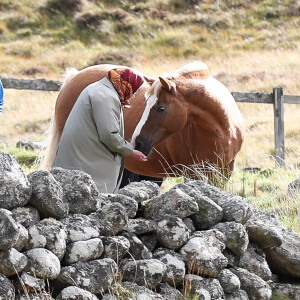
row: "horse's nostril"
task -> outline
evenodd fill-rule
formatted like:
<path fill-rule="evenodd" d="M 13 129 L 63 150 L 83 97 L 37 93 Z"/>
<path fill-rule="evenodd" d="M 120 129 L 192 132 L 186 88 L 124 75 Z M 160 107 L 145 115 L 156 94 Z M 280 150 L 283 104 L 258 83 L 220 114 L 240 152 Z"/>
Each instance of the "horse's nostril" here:
<path fill-rule="evenodd" d="M 143 142 L 139 141 L 136 140 L 135 147 L 136 150 L 142 150 L 143 146 Z"/>

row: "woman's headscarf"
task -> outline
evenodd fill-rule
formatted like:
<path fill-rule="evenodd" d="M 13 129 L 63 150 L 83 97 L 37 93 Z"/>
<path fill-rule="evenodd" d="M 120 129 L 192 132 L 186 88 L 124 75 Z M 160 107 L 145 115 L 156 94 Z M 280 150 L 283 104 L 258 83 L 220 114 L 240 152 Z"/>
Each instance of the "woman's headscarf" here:
<path fill-rule="evenodd" d="M 109 79 L 113 84 L 120 97 L 122 105 L 130 105 L 130 101 L 129 100 L 139 88 L 143 83 L 143 78 L 132 70 L 133 69 L 127 68 L 125 69 L 113 69 L 108 72 L 108 77 Z"/>

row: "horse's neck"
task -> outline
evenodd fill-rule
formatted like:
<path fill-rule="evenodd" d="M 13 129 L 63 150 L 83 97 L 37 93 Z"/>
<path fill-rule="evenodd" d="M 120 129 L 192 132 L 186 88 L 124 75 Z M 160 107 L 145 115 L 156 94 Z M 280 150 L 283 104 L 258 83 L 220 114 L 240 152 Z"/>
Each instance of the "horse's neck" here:
<path fill-rule="evenodd" d="M 189 118 L 192 122 L 196 124 L 206 131 L 213 133 L 219 136 L 225 136 L 231 133 L 231 124 L 229 115 L 231 96 L 230 92 L 221 84 L 221 85 L 215 80 L 212 78 L 207 80 L 199 80 L 197 83 L 197 87 L 193 89 L 193 93 L 185 91 L 191 95 L 190 97 L 184 97 L 188 102 L 189 114 Z"/>

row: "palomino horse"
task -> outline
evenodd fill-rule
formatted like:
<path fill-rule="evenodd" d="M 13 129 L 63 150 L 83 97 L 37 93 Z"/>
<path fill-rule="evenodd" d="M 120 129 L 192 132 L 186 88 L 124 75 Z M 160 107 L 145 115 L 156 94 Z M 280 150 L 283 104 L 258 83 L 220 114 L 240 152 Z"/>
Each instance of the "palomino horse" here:
<path fill-rule="evenodd" d="M 137 162 L 129 157 L 125 157 L 125 167 L 131 171 L 138 174 L 156 177 L 165 177 L 166 173 L 172 176 L 178 174 L 177 170 L 191 170 L 194 165 L 207 169 L 212 167 L 218 170 L 225 170 L 228 176 L 233 169 L 235 158 L 241 147 L 244 135 L 242 116 L 231 94 L 223 84 L 211 77 L 208 68 L 204 63 L 197 61 L 186 65 L 175 72 L 160 77 L 154 81 L 149 79 L 140 89 L 138 94 L 131 102 L 131 108 L 124 111 L 125 121 L 125 138 L 132 141 L 136 148 L 148 156 L 148 162 Z M 97 65 L 82 70 L 67 80 L 64 84 L 56 102 L 55 115 L 52 136 L 52 143 L 49 149 L 51 155 L 47 157 L 42 167 L 46 168 L 51 166 L 58 142 L 66 120 L 79 94 L 87 85 L 100 79 L 107 75 L 107 70 L 117 67 L 110 65 Z"/>

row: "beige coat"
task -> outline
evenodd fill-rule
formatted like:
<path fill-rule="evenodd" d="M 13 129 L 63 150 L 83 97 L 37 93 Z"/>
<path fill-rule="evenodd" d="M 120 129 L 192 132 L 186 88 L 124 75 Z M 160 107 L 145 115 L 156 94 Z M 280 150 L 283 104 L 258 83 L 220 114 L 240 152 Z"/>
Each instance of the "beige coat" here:
<path fill-rule="evenodd" d="M 128 141 L 124 140 L 124 122 L 123 113 L 119 97 L 117 93 L 109 79 L 103 77 L 103 79 L 88 86 L 82 91 L 67 120 L 63 130 L 54 162 L 52 167 L 58 167 L 81 170 L 91 175 L 97 186 L 99 191 L 111 193 L 117 192 L 123 170 L 123 156 L 129 155 L 133 152 L 133 147 Z"/>

